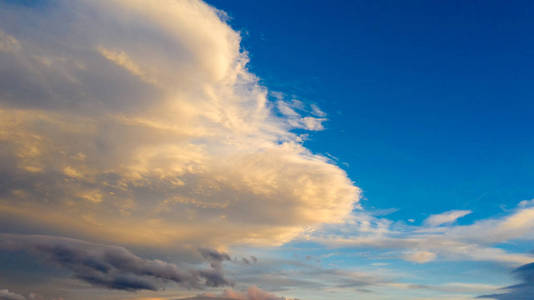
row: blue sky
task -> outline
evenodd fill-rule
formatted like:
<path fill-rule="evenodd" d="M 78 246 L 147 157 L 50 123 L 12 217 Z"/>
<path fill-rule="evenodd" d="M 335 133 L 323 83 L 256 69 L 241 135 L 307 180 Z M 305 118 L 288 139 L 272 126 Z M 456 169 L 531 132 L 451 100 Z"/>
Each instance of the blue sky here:
<path fill-rule="evenodd" d="M 480 218 L 500 212 L 502 205 L 515 206 L 518 201 L 534 198 L 531 184 L 534 180 L 532 149 L 532 116 L 534 109 L 532 82 L 534 77 L 532 33 L 534 26 L 531 16 L 534 6 L 530 1 L 514 1 L 505 5 L 496 1 L 473 2 L 455 1 L 368 1 L 338 2 L 328 5 L 320 1 L 268 1 L 260 3 L 245 1 L 208 1 L 227 12 L 232 26 L 243 33 L 243 46 L 251 55 L 251 70 L 261 78 L 265 85 L 301 99 L 318 103 L 330 116 L 325 131 L 314 134 L 306 143 L 313 151 L 332 154 L 364 192 L 367 207 L 400 209 L 391 218 L 420 220 L 429 214 L 451 209 L 473 209 Z"/>
<path fill-rule="evenodd" d="M 37 2 L 0 0 L 0 287 L 0 300 L 229 300 L 476 299 L 528 299 L 534 292 L 534 154 L 534 91 L 534 18 L 534 3 L 527 1 L 340 1 L 325 1 L 119 0 L 46 0 Z"/>

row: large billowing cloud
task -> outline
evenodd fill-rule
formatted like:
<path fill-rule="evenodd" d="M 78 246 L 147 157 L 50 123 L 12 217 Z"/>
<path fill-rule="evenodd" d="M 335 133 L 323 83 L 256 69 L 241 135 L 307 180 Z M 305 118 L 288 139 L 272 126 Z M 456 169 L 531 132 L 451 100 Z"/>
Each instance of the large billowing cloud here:
<path fill-rule="evenodd" d="M 300 136 L 292 132 L 293 128 L 320 130 L 325 116 L 317 107 L 301 104 L 296 110 L 293 102 L 277 99 L 275 103 L 268 100 L 268 92 L 246 68 L 247 56 L 240 48 L 240 35 L 221 20 L 223 14 L 202 2 L 194 0 L 143 1 L 139 0 L 41 1 L 35 5 L 4 4 L 0 10 L 0 195 L 0 217 L 3 223 L 32 232 L 37 230 L 106 241 L 141 245 L 222 246 L 239 243 L 276 245 L 290 240 L 305 229 L 318 224 L 340 222 L 349 214 L 359 196 L 359 191 L 342 170 L 321 156 L 312 154 L 302 146 Z"/>

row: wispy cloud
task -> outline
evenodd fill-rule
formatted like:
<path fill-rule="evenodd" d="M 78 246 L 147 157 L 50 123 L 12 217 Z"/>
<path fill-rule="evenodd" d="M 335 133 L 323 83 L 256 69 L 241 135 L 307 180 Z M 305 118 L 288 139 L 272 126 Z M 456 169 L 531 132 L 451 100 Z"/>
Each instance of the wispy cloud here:
<path fill-rule="evenodd" d="M 429 217 L 424 221 L 426 225 L 431 226 L 437 226 L 445 224 L 449 224 L 453 223 L 458 219 L 467 215 L 471 213 L 471 211 L 469 210 L 453 210 L 451 211 L 446 212 L 439 214 L 429 216 Z"/>
<path fill-rule="evenodd" d="M 470 225 L 450 225 L 458 218 L 471 212 L 469 211 L 451 211 L 429 217 L 422 226 L 407 225 L 402 223 L 395 223 L 384 218 L 373 217 L 363 212 L 358 212 L 354 214 L 352 219 L 341 225 L 327 226 L 323 229 L 306 235 L 302 238 L 335 247 L 344 247 L 388 249 L 396 251 L 397 257 L 409 261 L 420 263 L 425 263 L 438 259 L 462 261 L 487 261 L 517 266 L 534 261 L 534 256 L 527 253 L 511 253 L 499 248 L 497 244 L 520 239 L 529 240 L 534 239 L 532 233 L 534 229 L 534 207 L 523 204 L 516 208 L 512 213 L 499 218 L 493 218 L 477 221 Z M 447 223 L 451 226 L 436 227 Z"/>

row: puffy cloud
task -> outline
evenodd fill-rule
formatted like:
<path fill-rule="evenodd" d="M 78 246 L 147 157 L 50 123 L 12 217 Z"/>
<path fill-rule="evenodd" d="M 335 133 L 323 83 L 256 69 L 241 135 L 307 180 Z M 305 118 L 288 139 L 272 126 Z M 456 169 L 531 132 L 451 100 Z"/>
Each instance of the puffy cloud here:
<path fill-rule="evenodd" d="M 480 296 L 479 298 L 489 298 L 499 300 L 524 300 L 531 299 L 534 294 L 534 263 L 530 263 L 522 266 L 514 270 L 514 274 L 520 281 L 520 283 L 504 288 L 504 293 L 496 293 L 496 294 Z"/>
<path fill-rule="evenodd" d="M 449 224 L 453 223 L 458 219 L 471 213 L 471 211 L 469 210 L 453 210 L 451 211 L 445 212 L 440 214 L 432 215 L 425 220 L 425 224 L 431 226 L 439 226 L 445 224 Z"/>
<path fill-rule="evenodd" d="M 153 260 L 140 258 L 128 250 L 122 247 L 96 244 L 74 239 L 50 236 L 0 234 L 0 251 L 23 251 L 68 270 L 72 272 L 74 277 L 95 286 L 99 286 L 112 289 L 131 291 L 144 290 L 158 290 L 161 282 L 173 282 L 189 288 L 215 287 L 229 285 L 229 281 L 222 274 L 221 260 L 210 270 L 197 269 L 189 270 L 157 259 Z M 205 248 L 202 253 L 209 251 Z"/>
<path fill-rule="evenodd" d="M 45 2 L 37 8 L 28 5 L 6 4 L 0 11 L 0 177 L 0 218 L 11 221 L 11 228 L 24 227 L 30 231 L 50 232 L 117 243 L 159 247 L 219 247 L 234 244 L 259 244 L 276 245 L 289 241 L 304 230 L 322 223 L 340 223 L 351 211 L 359 196 L 359 191 L 342 170 L 323 156 L 313 154 L 301 145 L 301 138 L 291 129 L 321 130 L 325 115 L 316 107 L 305 109 L 288 106 L 285 115 L 277 113 L 275 103 L 268 100 L 268 92 L 246 68 L 247 56 L 240 48 L 240 35 L 219 18 L 221 13 L 202 2 L 194 0 L 166 0 L 149 3 L 139 0 L 61 1 Z M 317 117 L 303 115 L 306 110 Z"/>
<path fill-rule="evenodd" d="M 10 290 L 4 289 L 0 289 L 0 300 L 25 300 L 27 299 L 23 296 L 9 291 Z"/>

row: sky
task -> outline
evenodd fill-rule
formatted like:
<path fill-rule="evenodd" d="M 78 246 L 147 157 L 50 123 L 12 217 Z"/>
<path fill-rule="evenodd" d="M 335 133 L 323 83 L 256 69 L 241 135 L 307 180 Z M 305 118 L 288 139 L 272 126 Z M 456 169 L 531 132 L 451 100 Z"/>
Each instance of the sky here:
<path fill-rule="evenodd" d="M 528 299 L 534 292 L 534 141 L 533 60 L 534 3 L 526 1 L 339 1 L 105 0 L 0 1 L 0 300 L 219 300 Z"/>

